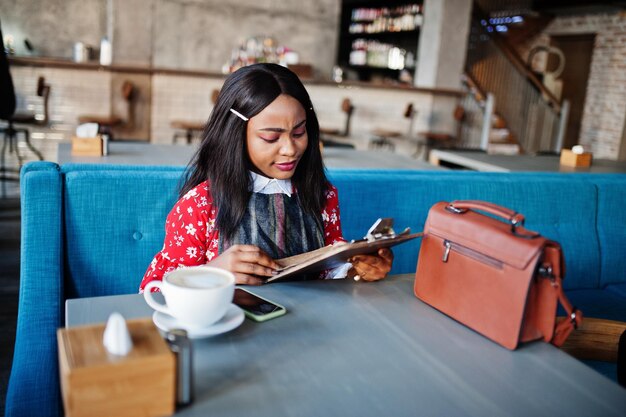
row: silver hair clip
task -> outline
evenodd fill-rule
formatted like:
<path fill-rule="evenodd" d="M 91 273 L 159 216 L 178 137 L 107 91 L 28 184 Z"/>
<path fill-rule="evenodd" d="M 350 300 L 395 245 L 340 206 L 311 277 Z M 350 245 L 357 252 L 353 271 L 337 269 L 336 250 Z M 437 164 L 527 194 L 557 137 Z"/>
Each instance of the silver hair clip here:
<path fill-rule="evenodd" d="M 230 108 L 230 111 L 234 114 L 240 118 L 244 121 L 248 121 L 249 119 L 237 111 L 232 108 Z"/>

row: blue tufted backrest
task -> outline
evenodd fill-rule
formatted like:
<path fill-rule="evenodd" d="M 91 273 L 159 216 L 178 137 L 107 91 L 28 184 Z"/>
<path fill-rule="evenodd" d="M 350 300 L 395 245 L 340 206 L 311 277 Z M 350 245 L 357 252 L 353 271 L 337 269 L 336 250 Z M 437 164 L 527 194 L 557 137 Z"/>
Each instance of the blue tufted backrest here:
<path fill-rule="evenodd" d="M 422 231 L 430 207 L 438 201 L 451 201 L 457 199 L 472 199 L 489 201 L 517 211 L 525 215 L 528 228 L 562 244 L 566 262 L 565 289 L 599 287 L 600 255 L 599 246 L 596 236 L 596 217 L 597 191 L 596 186 L 585 178 L 569 174 L 526 174 L 457 172 L 449 173 L 416 172 L 398 173 L 391 176 L 383 173 L 336 172 L 331 173 L 331 180 L 338 189 L 343 230 L 346 238 L 360 238 L 377 217 L 394 217 L 397 231 L 409 226 L 414 231 Z M 395 258 L 392 273 L 409 273 L 415 271 L 420 242 L 414 241 L 394 248 Z"/>
<path fill-rule="evenodd" d="M 626 258 L 626 175 L 608 175 L 595 180 L 598 190 L 598 208 L 597 231 L 600 246 L 601 260 L 600 283 L 601 287 L 612 284 L 625 284 Z M 591 236 L 580 236 L 584 239 L 589 239 Z"/>
<path fill-rule="evenodd" d="M 164 220 L 176 201 L 183 168 L 139 167 L 134 169 L 127 167 L 68 165 L 63 167 L 65 187 L 64 197 L 65 239 L 65 277 L 67 298 L 136 293 L 142 277 L 153 256 L 161 248 L 164 238 Z"/>
<path fill-rule="evenodd" d="M 567 289 L 599 287 L 600 267 L 599 242 L 595 239 L 597 187 L 584 178 L 571 175 L 535 174 L 434 173 L 430 172 L 331 170 L 329 176 L 339 193 L 343 230 L 346 238 L 360 238 L 378 217 L 394 217 L 397 229 L 409 228 L 421 232 L 430 207 L 437 202 L 459 199 L 479 199 L 506 206 L 526 215 L 527 227 L 561 243 L 565 253 L 567 272 L 565 284 Z M 183 168 L 131 167 L 69 165 L 62 168 L 65 178 L 64 200 L 66 271 L 66 297 L 83 297 L 136 292 L 142 276 L 150 261 L 163 242 L 165 218 L 176 200 Z M 420 242 L 416 240 L 394 249 L 396 256 L 392 273 L 406 273 L 415 271 Z M 582 230 L 593 238 L 580 239 Z"/>

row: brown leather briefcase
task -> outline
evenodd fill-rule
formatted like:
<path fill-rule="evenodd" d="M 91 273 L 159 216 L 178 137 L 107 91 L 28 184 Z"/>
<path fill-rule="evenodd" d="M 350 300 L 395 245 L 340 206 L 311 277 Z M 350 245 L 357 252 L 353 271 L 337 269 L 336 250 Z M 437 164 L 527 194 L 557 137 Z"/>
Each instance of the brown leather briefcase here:
<path fill-rule="evenodd" d="M 541 339 L 560 346 L 572 330 L 582 322 L 582 313 L 570 304 L 562 290 L 564 264 L 560 245 L 524 228 L 524 216 L 506 208 L 482 201 L 437 202 L 429 211 L 418 260 L 414 291 L 419 299 L 508 349 L 516 349 L 520 343 Z M 559 300 L 570 318 L 555 326 L 557 305 Z"/>

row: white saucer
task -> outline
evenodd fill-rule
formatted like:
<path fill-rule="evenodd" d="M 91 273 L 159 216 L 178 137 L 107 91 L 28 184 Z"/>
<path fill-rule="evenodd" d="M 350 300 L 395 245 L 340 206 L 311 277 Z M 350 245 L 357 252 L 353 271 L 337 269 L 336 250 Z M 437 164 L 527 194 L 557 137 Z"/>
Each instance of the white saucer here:
<path fill-rule="evenodd" d="M 194 339 L 208 337 L 226 332 L 236 328 L 244 321 L 244 314 L 243 310 L 233 303 L 228 308 L 224 316 L 217 322 L 207 327 L 199 328 L 187 327 L 186 325 L 179 323 L 177 319 L 167 314 L 156 311 L 153 314 L 153 321 L 157 327 L 164 332 L 174 329 L 183 329 L 187 331 L 188 337 Z"/>

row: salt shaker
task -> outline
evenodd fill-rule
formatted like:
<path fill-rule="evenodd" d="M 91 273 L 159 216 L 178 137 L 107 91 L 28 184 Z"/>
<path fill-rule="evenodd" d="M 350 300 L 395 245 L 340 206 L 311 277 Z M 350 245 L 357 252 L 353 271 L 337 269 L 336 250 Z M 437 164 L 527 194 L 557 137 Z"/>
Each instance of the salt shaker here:
<path fill-rule="evenodd" d="M 176 357 L 176 401 L 178 406 L 184 406 L 192 403 L 193 387 L 192 349 L 191 342 L 187 335 L 186 331 L 182 329 L 172 329 L 166 333 L 166 339 L 170 348 Z"/>
<path fill-rule="evenodd" d="M 110 135 L 106 133 L 105 133 L 101 135 L 102 139 L 102 154 L 103 156 L 107 156 L 109 153 L 109 143 Z"/>

